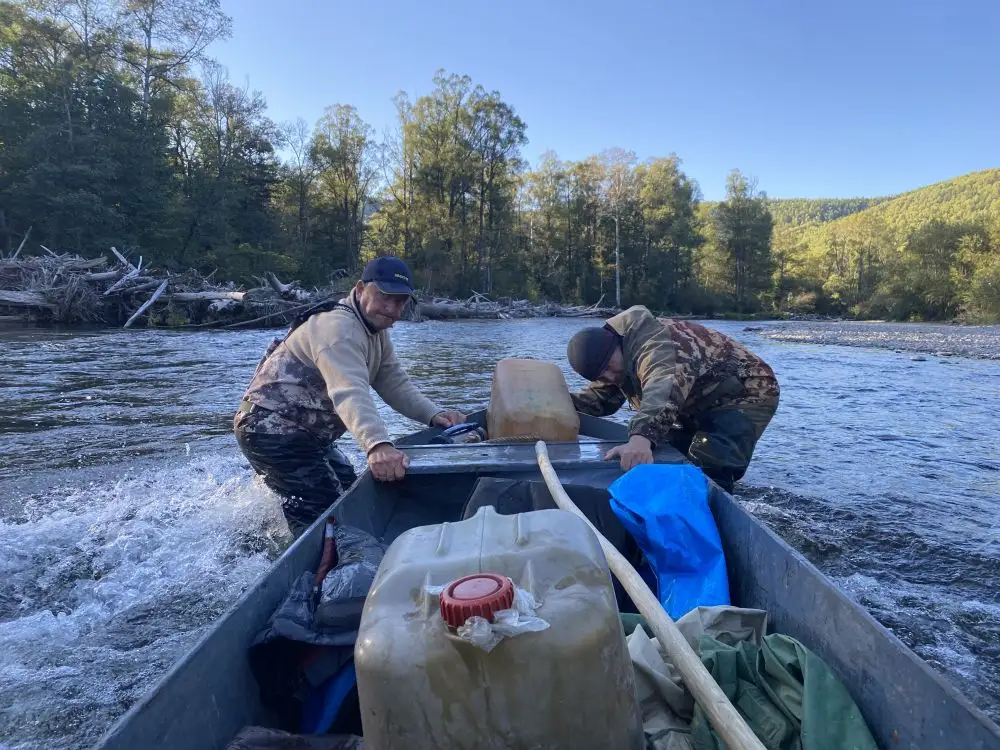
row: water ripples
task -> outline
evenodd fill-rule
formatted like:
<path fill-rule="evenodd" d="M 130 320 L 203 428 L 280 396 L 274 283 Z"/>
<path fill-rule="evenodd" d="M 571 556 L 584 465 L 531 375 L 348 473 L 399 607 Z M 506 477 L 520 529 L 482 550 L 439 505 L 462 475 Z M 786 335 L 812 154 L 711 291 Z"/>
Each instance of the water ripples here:
<path fill-rule="evenodd" d="M 263 572 L 287 541 L 277 499 L 251 475 L 231 436 L 231 421 L 241 393 L 273 331 L 198 332 L 134 331 L 3 331 L 5 377 L 0 384 L 0 707 L 0 734 L 8 748 L 73 748 L 94 740 Z M 772 364 L 782 384 L 782 403 L 738 492 L 740 500 L 993 717 L 1000 718 L 1000 368 L 1000 329 L 863 324 L 771 323 L 756 325 L 710 323 L 742 340 Z M 566 340 L 589 320 L 546 320 L 439 322 L 400 326 L 392 333 L 398 357 L 424 392 L 448 407 L 472 410 L 488 402 L 493 365 L 503 357 L 532 357 L 559 362 L 572 388 L 583 384 L 564 361 Z M 420 427 L 378 403 L 395 436 Z M 349 438 L 343 444 L 359 467 L 361 459 Z M 944 350 L 971 356 L 936 356 Z"/>

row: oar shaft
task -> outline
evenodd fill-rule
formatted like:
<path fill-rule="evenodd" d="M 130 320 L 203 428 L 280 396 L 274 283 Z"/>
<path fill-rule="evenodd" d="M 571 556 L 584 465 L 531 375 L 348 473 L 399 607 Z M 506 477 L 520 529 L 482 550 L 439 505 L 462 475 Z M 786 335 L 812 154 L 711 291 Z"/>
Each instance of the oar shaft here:
<path fill-rule="evenodd" d="M 685 684 L 707 715 L 713 726 L 730 750 L 765 750 L 763 745 L 725 695 L 637 571 L 596 528 L 567 495 L 549 459 L 545 443 L 539 440 L 535 445 L 538 463 L 545 482 L 557 506 L 582 518 L 597 536 L 612 571 L 619 580 L 647 622 L 661 646 L 677 667 Z"/>

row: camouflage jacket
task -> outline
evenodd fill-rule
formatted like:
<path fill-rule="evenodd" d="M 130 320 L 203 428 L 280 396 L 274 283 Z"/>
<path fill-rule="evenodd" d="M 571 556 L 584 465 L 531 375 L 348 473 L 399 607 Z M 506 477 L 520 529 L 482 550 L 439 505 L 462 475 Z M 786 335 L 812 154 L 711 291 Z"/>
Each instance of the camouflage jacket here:
<path fill-rule="evenodd" d="M 627 400 L 637 413 L 629 422 L 629 434 L 646 436 L 654 445 L 661 444 L 677 422 L 682 426 L 701 411 L 715 406 L 729 404 L 777 404 L 779 387 L 771 367 L 739 343 L 720 333 L 693 322 L 654 317 L 646 307 L 634 306 L 608 320 L 606 324 L 621 336 L 626 375 L 621 386 L 595 382 L 581 392 L 571 394 L 575 407 L 582 413 L 597 416 L 607 416 L 616 412 Z"/>
<path fill-rule="evenodd" d="M 348 430 L 366 453 L 378 443 L 391 443 L 387 427 L 379 415 L 371 388 L 394 410 L 422 424 L 428 424 L 442 409 L 421 393 L 409 378 L 397 359 L 387 330 L 375 332 L 361 316 L 353 290 L 350 296 L 339 301 L 344 306 L 313 315 L 288 335 L 263 361 L 254 375 L 244 395 L 244 399 L 271 411 L 275 418 L 259 420 L 257 430 L 277 431 L 306 428 L 320 439 L 334 441 Z"/>

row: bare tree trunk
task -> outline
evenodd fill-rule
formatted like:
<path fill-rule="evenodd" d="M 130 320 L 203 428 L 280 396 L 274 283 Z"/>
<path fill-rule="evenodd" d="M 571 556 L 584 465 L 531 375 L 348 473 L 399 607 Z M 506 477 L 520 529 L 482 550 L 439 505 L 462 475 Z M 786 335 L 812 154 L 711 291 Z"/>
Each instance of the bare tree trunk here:
<path fill-rule="evenodd" d="M 74 154 L 73 133 L 73 122 L 71 108 L 69 88 L 69 83 L 68 81 L 64 89 L 64 108 L 66 116 L 68 144 L 70 148 L 70 152 Z"/>
<path fill-rule="evenodd" d="M 621 297 L 620 274 L 620 253 L 619 230 L 619 218 L 617 213 L 614 218 L 615 224 L 615 261 L 616 283 L 616 306 L 621 310 Z"/>
<path fill-rule="evenodd" d="M 151 20 L 145 30 L 145 63 L 143 73 L 143 92 L 141 106 L 141 113 L 143 121 L 147 120 L 148 116 L 151 96 L 152 76 L 152 22 Z"/>
<path fill-rule="evenodd" d="M 300 247 L 303 251 L 306 245 L 306 231 L 305 226 L 307 187 L 301 173 L 299 177 L 298 204 L 298 236 Z"/>
<path fill-rule="evenodd" d="M 345 187 L 345 193 L 342 199 L 342 207 L 345 224 L 345 249 L 347 256 L 347 261 L 348 269 L 352 274 L 356 267 L 354 262 L 353 243 L 353 223 L 351 215 L 349 211 L 348 199 L 346 193 L 347 188 Z"/>
<path fill-rule="evenodd" d="M 406 149 L 405 131 L 404 129 L 403 142 L 403 162 L 402 166 L 403 178 L 403 241 L 404 253 L 408 256 L 411 250 L 410 215 L 411 211 L 411 194 L 409 158 Z"/>
<path fill-rule="evenodd" d="M 477 282 L 481 284 L 485 281 L 484 272 L 484 228 L 485 210 L 487 187 L 485 175 L 481 175 L 480 180 L 478 222 L 477 251 L 477 266 L 476 270 Z"/>

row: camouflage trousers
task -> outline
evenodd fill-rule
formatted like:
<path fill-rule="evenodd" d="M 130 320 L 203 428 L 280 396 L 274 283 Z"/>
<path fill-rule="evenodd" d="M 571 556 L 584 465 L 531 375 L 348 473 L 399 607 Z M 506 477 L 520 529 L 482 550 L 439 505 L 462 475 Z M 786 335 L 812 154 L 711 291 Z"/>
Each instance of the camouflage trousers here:
<path fill-rule="evenodd" d="M 672 430 L 668 437 L 669 442 L 722 488 L 731 493 L 736 482 L 744 476 L 752 457 L 756 445 L 777 410 L 778 402 L 776 398 L 772 400 L 728 403 L 706 410 L 681 422 L 681 428 Z"/>
<path fill-rule="evenodd" d="M 237 412 L 234 421 L 234 431 L 239 447 L 256 473 L 263 476 L 265 484 L 282 498 L 282 509 L 291 532 L 298 538 L 357 478 L 355 470 L 347 457 L 334 445 L 273 412 L 256 408 L 249 412 Z"/>

